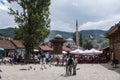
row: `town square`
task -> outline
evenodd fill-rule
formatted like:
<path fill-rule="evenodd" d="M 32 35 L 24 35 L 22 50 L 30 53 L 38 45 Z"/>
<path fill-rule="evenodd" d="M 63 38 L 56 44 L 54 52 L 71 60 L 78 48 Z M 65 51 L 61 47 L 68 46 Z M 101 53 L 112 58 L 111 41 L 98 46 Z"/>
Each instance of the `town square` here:
<path fill-rule="evenodd" d="M 120 9 L 119 0 L 0 0 L 0 80 L 120 80 Z"/>

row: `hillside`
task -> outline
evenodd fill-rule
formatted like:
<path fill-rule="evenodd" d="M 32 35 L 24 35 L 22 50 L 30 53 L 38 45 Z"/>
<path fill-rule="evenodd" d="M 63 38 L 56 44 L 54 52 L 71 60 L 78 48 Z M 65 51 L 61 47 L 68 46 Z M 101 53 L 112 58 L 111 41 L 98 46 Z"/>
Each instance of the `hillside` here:
<path fill-rule="evenodd" d="M 81 34 L 82 34 L 83 40 L 86 39 L 90 39 L 90 34 L 92 36 L 94 40 L 105 39 L 104 35 L 106 32 L 107 31 L 99 30 L 83 30 L 78 33 Z M 45 40 L 46 41 L 48 41 L 52 39 L 58 34 L 62 35 L 64 39 L 73 38 L 73 32 L 69 32 L 57 31 L 56 30 L 54 31 L 55 30 L 51 31 L 51 32 Z"/>
<path fill-rule="evenodd" d="M 52 39 L 58 34 L 62 35 L 64 39 L 71 38 L 73 34 L 72 32 L 66 32 L 62 31 L 52 30 L 46 39 L 47 41 Z"/>
<path fill-rule="evenodd" d="M 89 39 L 91 34 L 91 37 L 92 35 L 93 39 L 97 40 L 100 39 L 104 39 L 105 37 L 104 36 L 106 32 L 107 31 L 99 30 L 83 30 L 79 32 L 79 34 L 82 33 L 83 40 L 84 39 Z"/>
<path fill-rule="evenodd" d="M 82 33 L 83 40 L 84 39 L 90 39 L 90 35 L 92 35 L 93 38 L 97 40 L 100 39 L 104 39 L 104 35 L 106 31 L 100 30 L 83 30 L 79 32 L 79 34 Z M 52 30 L 46 39 L 46 41 L 48 41 L 52 39 L 58 34 L 62 35 L 64 39 L 71 38 L 73 37 L 73 32 L 66 32 L 62 31 Z M 5 29 L 0 29 L 0 36 L 10 37 L 13 38 L 14 34 L 14 28 L 7 28 Z"/>
<path fill-rule="evenodd" d="M 0 36 L 9 37 L 13 38 L 14 34 L 14 28 L 7 28 L 5 29 L 0 29 Z"/>

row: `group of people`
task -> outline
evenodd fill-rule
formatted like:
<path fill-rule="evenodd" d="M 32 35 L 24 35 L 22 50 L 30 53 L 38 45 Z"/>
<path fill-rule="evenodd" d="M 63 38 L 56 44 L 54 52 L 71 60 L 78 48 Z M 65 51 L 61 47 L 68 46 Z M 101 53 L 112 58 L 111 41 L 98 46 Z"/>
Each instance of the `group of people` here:
<path fill-rule="evenodd" d="M 70 56 L 67 61 L 66 64 L 66 75 L 72 76 L 70 75 L 76 75 L 76 73 L 77 61 L 75 57 L 73 59 L 72 56 Z"/>
<path fill-rule="evenodd" d="M 56 58 L 56 64 L 59 65 L 64 65 L 64 62 L 66 62 L 65 67 L 66 65 L 66 75 L 76 75 L 76 71 L 77 63 L 77 59 L 76 58 L 71 56 L 71 54 L 68 58 L 68 55 L 64 56 L 66 55 L 62 55 L 60 59 L 60 56 L 57 55 Z"/>
<path fill-rule="evenodd" d="M 10 59 L 10 63 L 13 64 L 20 62 L 21 58 L 22 60 L 22 55 L 21 54 L 17 54 L 17 52 L 13 50 L 14 51 L 9 51 L 8 56 Z"/>
<path fill-rule="evenodd" d="M 56 57 L 56 61 L 57 65 L 62 65 L 63 67 L 65 60 L 66 62 L 67 57 L 67 55 L 66 57 L 63 53 L 63 55 L 59 56 L 61 55 L 57 55 Z"/>

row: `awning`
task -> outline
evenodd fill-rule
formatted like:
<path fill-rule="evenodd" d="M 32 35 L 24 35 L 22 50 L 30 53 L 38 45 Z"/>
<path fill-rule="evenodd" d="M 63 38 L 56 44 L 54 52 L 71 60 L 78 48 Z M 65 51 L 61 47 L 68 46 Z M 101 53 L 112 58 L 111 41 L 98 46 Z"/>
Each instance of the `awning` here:
<path fill-rule="evenodd" d="M 39 49 L 34 49 L 34 52 L 39 52 Z"/>
<path fill-rule="evenodd" d="M 67 54 L 67 52 L 66 51 L 62 51 L 63 54 Z"/>
<path fill-rule="evenodd" d="M 0 48 L 0 50 L 4 50 L 4 48 Z"/>
<path fill-rule="evenodd" d="M 69 52 L 72 54 L 79 54 L 77 55 L 81 54 L 84 54 L 84 51 L 80 49 L 77 49 Z"/>

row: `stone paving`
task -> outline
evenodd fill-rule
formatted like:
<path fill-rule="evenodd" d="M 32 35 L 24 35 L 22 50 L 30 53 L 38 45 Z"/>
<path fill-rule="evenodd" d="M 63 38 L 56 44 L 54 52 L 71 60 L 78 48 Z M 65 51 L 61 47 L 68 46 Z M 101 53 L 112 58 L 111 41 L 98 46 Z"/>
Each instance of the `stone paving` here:
<path fill-rule="evenodd" d="M 78 64 L 77 67 L 77 75 L 73 76 L 66 76 L 65 71 L 65 67 L 58 66 L 48 65 L 42 66 L 44 65 L 36 64 L 37 65 L 33 64 L 29 64 L 27 65 L 0 65 L 0 68 L 2 72 L 0 72 L 1 78 L 0 80 L 120 80 L 120 73 L 117 72 L 113 70 L 111 70 L 100 64 Z M 105 64 L 108 65 L 110 64 Z M 119 67 L 118 69 L 120 69 Z"/>

